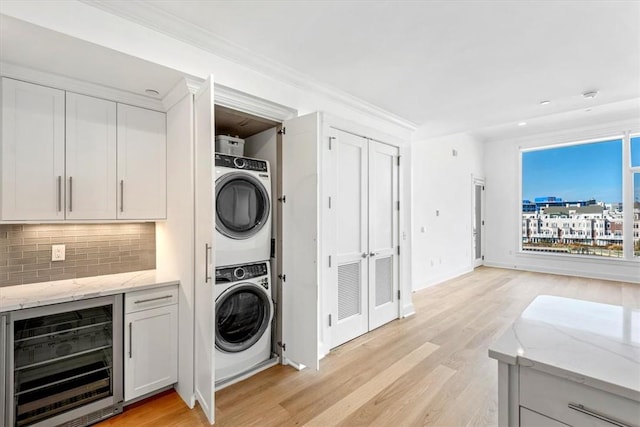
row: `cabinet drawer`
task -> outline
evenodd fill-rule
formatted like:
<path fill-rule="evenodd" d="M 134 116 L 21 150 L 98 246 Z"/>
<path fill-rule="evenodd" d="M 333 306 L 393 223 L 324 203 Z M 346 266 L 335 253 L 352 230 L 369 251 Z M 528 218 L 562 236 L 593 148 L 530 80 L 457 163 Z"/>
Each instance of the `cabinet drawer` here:
<path fill-rule="evenodd" d="M 178 285 L 173 285 L 146 290 L 125 293 L 125 313 L 132 313 L 134 312 L 178 303 Z"/>
<path fill-rule="evenodd" d="M 637 427 L 640 419 L 640 402 L 633 401 L 589 386 L 551 375 L 530 368 L 520 367 L 520 405 L 572 426 L 589 427 L 601 426 L 612 427 L 613 424 L 603 419 L 610 419 L 624 425 Z"/>
<path fill-rule="evenodd" d="M 567 425 L 559 422 L 555 420 L 529 410 L 523 407 L 520 407 L 520 427 L 566 427 Z"/>

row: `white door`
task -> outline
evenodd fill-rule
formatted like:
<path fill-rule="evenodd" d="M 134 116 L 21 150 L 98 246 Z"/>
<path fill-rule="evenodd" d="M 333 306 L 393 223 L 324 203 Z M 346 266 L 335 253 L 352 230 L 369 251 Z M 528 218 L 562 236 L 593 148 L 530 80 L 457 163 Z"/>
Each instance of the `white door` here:
<path fill-rule="evenodd" d="M 282 189 L 281 199 L 282 237 L 282 302 L 281 306 L 283 329 L 282 345 L 283 349 L 283 362 L 301 368 L 305 366 L 315 370 L 319 369 L 318 352 L 318 289 L 319 279 L 318 256 L 318 208 L 319 187 L 318 183 L 319 117 L 317 113 L 307 115 L 283 122 L 284 133 L 282 137 L 282 167 L 281 171 Z"/>
<path fill-rule="evenodd" d="M 167 306 L 125 314 L 125 334 L 124 393 L 126 402 L 177 382 L 178 358 L 178 307 L 176 303 Z"/>
<path fill-rule="evenodd" d="M 474 268 L 483 265 L 484 257 L 484 225 L 485 221 L 484 214 L 484 180 L 474 179 L 472 189 L 472 252 Z"/>
<path fill-rule="evenodd" d="M 1 189 L 1 220 L 64 220 L 65 201 L 64 186 L 65 112 L 65 96 L 64 91 L 4 78 L 2 82 L 2 142 L 0 172 L 2 176 Z"/>
<path fill-rule="evenodd" d="M 328 282 L 336 287 L 328 290 L 333 299 L 331 310 L 331 349 L 399 317 L 398 228 L 399 224 L 398 201 L 398 148 L 338 130 L 332 130 L 335 137 L 335 156 L 332 160 L 337 181 L 335 187 L 336 245 L 337 276 Z"/>
<path fill-rule="evenodd" d="M 331 348 L 368 332 L 368 276 L 369 272 L 368 263 L 369 250 L 368 245 L 368 170 L 367 139 L 344 132 L 335 131 L 335 145 L 334 170 L 336 177 L 335 203 L 336 215 L 336 243 L 337 289 L 329 289 L 330 294 L 334 296 L 334 305 L 331 318 Z"/>
<path fill-rule="evenodd" d="M 369 227 L 368 231 L 369 241 L 369 256 L 368 260 L 369 268 L 369 330 L 374 329 L 399 317 L 398 231 L 399 223 L 398 188 L 398 148 L 374 141 L 369 141 L 369 210 Z"/>
<path fill-rule="evenodd" d="M 118 125 L 118 141 L 117 182 L 118 204 L 117 215 L 118 219 L 166 219 L 166 114 L 164 113 L 118 103 L 117 109 Z"/>
<path fill-rule="evenodd" d="M 213 197 L 213 151 L 215 134 L 214 129 L 214 97 L 213 76 L 210 76 L 195 95 L 195 160 L 195 258 L 194 262 L 195 270 L 194 280 L 195 292 L 195 395 L 210 423 L 214 422 L 215 363 L 214 359 L 215 329 L 214 278 L 213 246 L 214 230 L 213 214 L 215 201 Z"/>
<path fill-rule="evenodd" d="M 116 103 L 97 98 L 66 92 L 66 184 L 67 188 L 66 213 L 66 220 L 78 220 L 116 219 Z"/>

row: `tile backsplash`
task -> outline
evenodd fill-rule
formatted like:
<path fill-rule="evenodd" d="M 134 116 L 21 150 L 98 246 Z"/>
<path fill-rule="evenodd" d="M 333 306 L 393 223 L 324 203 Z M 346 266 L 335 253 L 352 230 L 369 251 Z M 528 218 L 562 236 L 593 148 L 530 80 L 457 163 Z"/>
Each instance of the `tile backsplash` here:
<path fill-rule="evenodd" d="M 154 269 L 156 256 L 155 241 L 155 223 L 128 223 L 126 224 L 72 224 L 0 225 L 0 287 L 6 286 L 75 278 L 150 269 Z M 65 261 L 51 261 L 52 244 L 64 244 L 66 251 Z"/>

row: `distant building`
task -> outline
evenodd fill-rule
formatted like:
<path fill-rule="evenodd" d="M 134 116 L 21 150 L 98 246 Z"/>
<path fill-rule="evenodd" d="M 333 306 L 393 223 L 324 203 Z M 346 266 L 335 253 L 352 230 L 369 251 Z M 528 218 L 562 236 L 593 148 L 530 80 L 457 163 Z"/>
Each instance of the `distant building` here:
<path fill-rule="evenodd" d="M 579 207 L 597 205 L 596 199 L 594 199 L 575 201 L 565 201 L 561 198 L 553 196 L 547 196 L 545 197 L 539 197 L 535 198 L 533 203 L 529 200 L 523 200 L 522 207 L 522 212 L 539 212 L 541 208 L 558 207 Z"/>

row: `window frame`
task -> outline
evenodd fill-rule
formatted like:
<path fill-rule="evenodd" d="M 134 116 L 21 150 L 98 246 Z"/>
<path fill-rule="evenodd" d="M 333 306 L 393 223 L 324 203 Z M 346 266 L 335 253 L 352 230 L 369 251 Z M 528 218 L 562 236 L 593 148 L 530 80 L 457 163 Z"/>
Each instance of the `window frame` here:
<path fill-rule="evenodd" d="M 551 142 L 531 147 L 518 146 L 518 176 L 519 180 L 518 193 L 518 219 L 519 229 L 517 250 L 519 255 L 539 257 L 566 258 L 574 260 L 586 259 L 607 262 L 632 261 L 640 263 L 640 256 L 635 256 L 633 248 L 634 228 L 633 193 L 634 193 L 633 178 L 635 173 L 640 173 L 640 166 L 631 166 L 631 138 L 640 137 L 640 131 L 635 130 L 631 131 L 627 130 L 623 132 L 607 132 L 594 137 L 583 138 L 572 140 L 566 140 L 562 142 Z M 612 258 L 594 255 L 583 255 L 564 253 L 554 253 L 542 251 L 523 251 L 523 227 L 522 223 L 523 217 L 522 205 L 523 201 L 523 157 L 525 153 L 595 143 L 603 142 L 621 139 L 622 149 L 622 174 L 621 178 L 622 188 L 623 220 L 623 253 L 621 258 Z"/>

